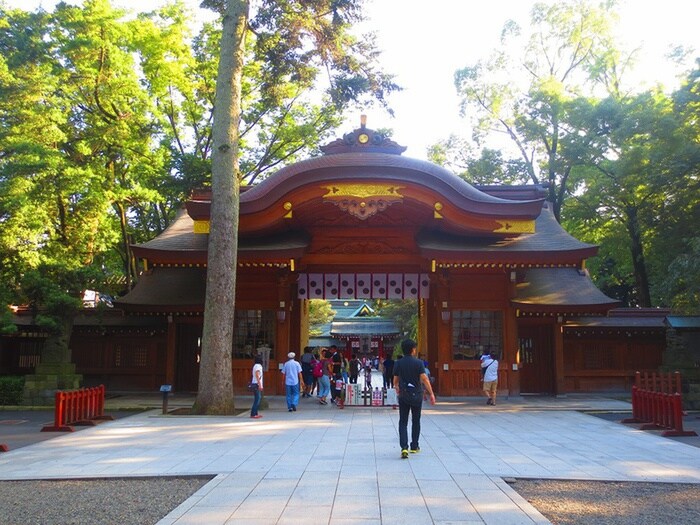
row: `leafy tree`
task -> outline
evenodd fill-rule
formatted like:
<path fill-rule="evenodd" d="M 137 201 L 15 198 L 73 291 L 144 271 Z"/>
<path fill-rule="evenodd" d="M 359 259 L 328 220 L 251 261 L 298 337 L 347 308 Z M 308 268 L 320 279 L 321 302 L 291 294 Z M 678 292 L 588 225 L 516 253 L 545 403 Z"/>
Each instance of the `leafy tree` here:
<path fill-rule="evenodd" d="M 547 183 L 555 217 L 560 221 L 563 202 L 571 190 L 570 176 L 579 159 L 565 151 L 563 141 L 578 132 L 568 117 L 572 102 L 583 94 L 583 87 L 592 80 L 613 84 L 618 81 L 612 65 L 620 62 L 610 36 L 610 24 L 616 17 L 611 3 L 595 6 L 583 0 L 553 4 L 536 4 L 531 13 L 531 23 L 534 30 L 528 39 L 523 38 L 520 26 L 513 21 L 506 22 L 502 34 L 502 46 L 490 58 L 455 72 L 455 84 L 462 101 L 462 113 L 472 119 L 474 141 L 480 146 L 495 135 L 500 135 L 512 144 L 521 158 L 509 171 L 534 184 Z M 472 155 L 467 167 L 478 177 L 485 164 Z M 520 86 L 512 79 L 522 77 L 529 79 L 527 85 Z M 466 178 L 472 179 L 469 170 Z"/>
<path fill-rule="evenodd" d="M 359 64 L 353 51 L 367 52 L 367 44 L 355 42 L 350 35 L 351 24 L 360 18 L 359 3 L 355 0 L 323 0 L 311 3 L 292 0 L 282 1 L 265 0 L 258 5 L 254 19 L 249 18 L 249 1 L 206 2 L 224 15 L 214 111 L 212 162 L 212 189 L 207 280 L 200 374 L 200 390 L 193 409 L 200 413 L 230 413 L 233 409 L 230 351 L 231 347 L 237 260 L 236 254 L 240 182 L 239 163 L 239 138 L 243 102 L 246 30 L 250 29 L 254 36 L 256 53 L 263 59 L 260 64 L 263 82 L 270 90 L 262 92 L 274 96 L 274 79 L 288 79 L 299 82 L 313 82 L 320 68 L 331 72 L 329 95 L 331 101 L 340 104 L 345 100 L 358 98 L 368 91 L 381 99 L 381 86 L 392 85 L 387 77 Z"/>
<path fill-rule="evenodd" d="M 673 308 L 678 314 L 697 315 L 700 311 L 700 237 L 696 237 L 688 241 L 692 251 L 677 256 L 669 266 L 666 276 L 660 284 L 661 292 L 665 303 Z"/>
<path fill-rule="evenodd" d="M 665 238 L 664 231 L 674 231 L 678 234 L 678 222 L 684 208 L 690 211 L 698 196 L 690 175 L 697 171 L 698 145 L 689 139 L 675 111 L 672 98 L 658 91 L 618 99 L 609 97 L 596 105 L 588 116 L 587 133 L 594 137 L 600 149 L 592 159 L 581 186 L 581 190 L 568 210 L 573 221 L 582 220 L 606 233 L 603 243 L 624 240 L 629 250 L 629 260 L 634 278 L 635 297 L 631 303 L 649 307 L 656 302 L 652 298 L 652 274 L 658 283 L 669 264 L 668 253 L 676 254 L 684 249 L 683 235 Z M 658 250 L 662 245 L 671 251 Z"/>
<path fill-rule="evenodd" d="M 380 299 L 376 301 L 375 308 L 377 315 L 394 321 L 398 327 L 402 337 L 408 337 L 416 339 L 418 331 L 418 302 L 412 299 L 402 300 L 384 300 Z"/>
<path fill-rule="evenodd" d="M 337 312 L 333 310 L 330 301 L 319 299 L 311 299 L 309 302 L 308 316 L 309 328 L 309 335 L 316 336 L 321 335 L 321 328 L 322 326 L 331 322 L 335 316 Z"/>

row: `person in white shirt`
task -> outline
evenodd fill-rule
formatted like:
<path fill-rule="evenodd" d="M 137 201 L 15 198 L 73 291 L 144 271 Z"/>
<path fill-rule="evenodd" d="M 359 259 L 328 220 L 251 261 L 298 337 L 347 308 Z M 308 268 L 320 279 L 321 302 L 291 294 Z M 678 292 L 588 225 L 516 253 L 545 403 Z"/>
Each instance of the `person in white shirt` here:
<path fill-rule="evenodd" d="M 258 414 L 263 388 L 263 374 L 262 357 L 257 355 L 254 359 L 254 365 L 252 369 L 252 375 L 251 384 L 255 383 L 258 387 L 253 390 L 254 397 L 254 401 L 251 409 L 251 413 L 250 417 L 256 419 L 262 418 L 262 415 Z"/>
<path fill-rule="evenodd" d="M 498 363 L 496 354 L 485 354 L 481 359 L 481 364 L 483 379 L 483 388 L 484 392 L 487 397 L 487 405 L 496 405 L 496 398 L 498 378 Z"/>
<path fill-rule="evenodd" d="M 296 411 L 299 399 L 300 388 L 304 388 L 304 383 L 302 375 L 302 369 L 300 364 L 294 359 L 296 354 L 293 352 L 288 352 L 288 361 L 282 366 L 282 372 L 285 377 L 285 381 L 286 399 L 289 413 L 290 412 Z"/>

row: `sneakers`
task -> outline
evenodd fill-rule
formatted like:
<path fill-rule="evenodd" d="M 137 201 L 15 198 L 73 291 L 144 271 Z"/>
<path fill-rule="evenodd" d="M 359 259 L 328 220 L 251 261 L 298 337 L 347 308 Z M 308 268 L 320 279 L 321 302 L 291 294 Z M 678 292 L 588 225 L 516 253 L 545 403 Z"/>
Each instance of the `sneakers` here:
<path fill-rule="evenodd" d="M 297 408 L 296 409 L 296 405 L 293 405 L 292 407 L 292 411 L 296 412 Z"/>
<path fill-rule="evenodd" d="M 418 447 L 416 448 L 412 448 L 410 449 L 410 453 L 415 454 L 420 452 L 420 448 Z"/>
<path fill-rule="evenodd" d="M 257 415 L 249 416 L 254 419 L 258 419 L 263 417 L 263 416 L 259 414 Z"/>
<path fill-rule="evenodd" d="M 407 449 L 403 449 L 401 452 L 401 458 L 403 459 L 407 459 L 409 456 L 409 452 Z"/>
<path fill-rule="evenodd" d="M 320 398 L 319 401 L 319 403 L 323 405 L 327 405 L 327 403 L 326 399 L 322 398 Z"/>

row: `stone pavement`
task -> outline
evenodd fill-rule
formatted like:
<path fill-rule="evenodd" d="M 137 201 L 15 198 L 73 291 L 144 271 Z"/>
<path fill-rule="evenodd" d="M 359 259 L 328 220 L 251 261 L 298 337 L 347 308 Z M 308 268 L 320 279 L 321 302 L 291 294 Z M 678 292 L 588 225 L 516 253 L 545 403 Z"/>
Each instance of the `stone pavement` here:
<path fill-rule="evenodd" d="M 338 408 L 318 405 L 313 399 L 302 399 L 298 412 L 288 413 L 282 398 L 270 398 L 270 407 L 259 420 L 251 420 L 246 413 L 236 417 L 162 416 L 157 409 L 0 454 L 0 480 L 146 476 L 213 475 L 214 479 L 159 522 L 163 525 L 208 524 L 402 524 L 541 524 L 549 522 L 507 484 L 504 478 L 544 478 L 604 480 L 700 483 L 700 449 L 575 411 L 580 409 L 630 410 L 628 403 L 600 398 L 526 398 L 502 399 L 497 407 L 485 407 L 483 399 L 443 400 L 433 407 L 423 408 L 421 452 L 405 460 L 399 458 L 397 431 L 398 411 L 387 408 Z"/>

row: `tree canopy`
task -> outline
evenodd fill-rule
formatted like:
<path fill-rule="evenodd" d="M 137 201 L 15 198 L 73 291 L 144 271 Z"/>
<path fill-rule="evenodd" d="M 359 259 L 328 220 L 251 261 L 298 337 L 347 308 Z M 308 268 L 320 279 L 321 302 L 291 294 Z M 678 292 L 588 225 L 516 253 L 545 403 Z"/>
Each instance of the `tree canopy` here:
<path fill-rule="evenodd" d="M 630 306 L 668 306 L 693 304 L 691 299 L 668 282 L 668 270 L 687 263 L 683 256 L 692 251 L 697 234 L 688 226 L 697 220 L 699 147 L 697 124 L 698 68 L 688 72 L 683 86 L 671 94 L 660 87 L 641 92 L 625 84 L 625 76 L 634 66 L 634 55 L 614 39 L 616 18 L 615 3 L 575 0 L 550 4 L 536 4 L 530 15 L 529 34 L 516 21 L 509 21 L 503 28 L 501 45 L 490 57 L 455 72 L 455 83 L 471 138 L 453 136 L 432 147 L 432 158 L 457 170 L 472 184 L 487 184 L 510 182 L 540 184 L 546 188 L 556 218 L 579 239 L 600 245 L 600 256 L 588 261 L 592 276 L 604 292 Z"/>

